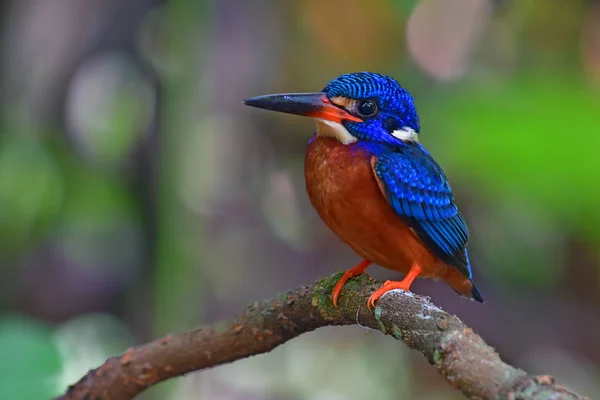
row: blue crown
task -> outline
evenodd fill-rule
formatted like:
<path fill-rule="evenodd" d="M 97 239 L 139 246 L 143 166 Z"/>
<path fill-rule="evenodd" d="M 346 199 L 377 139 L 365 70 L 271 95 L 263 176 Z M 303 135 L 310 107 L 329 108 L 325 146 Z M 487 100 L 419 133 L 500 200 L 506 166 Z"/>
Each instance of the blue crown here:
<path fill-rule="evenodd" d="M 420 129 L 419 119 L 413 98 L 409 92 L 405 89 L 394 79 L 388 76 L 370 72 L 358 72 L 342 75 L 329 82 L 323 90 L 329 99 L 340 97 L 359 100 L 373 100 L 377 104 L 378 112 L 373 118 L 360 122 L 345 121 L 344 125 L 353 135 L 360 139 L 388 142 L 395 141 L 393 137 L 389 138 L 389 133 L 395 130 L 407 127 L 418 133 Z"/>

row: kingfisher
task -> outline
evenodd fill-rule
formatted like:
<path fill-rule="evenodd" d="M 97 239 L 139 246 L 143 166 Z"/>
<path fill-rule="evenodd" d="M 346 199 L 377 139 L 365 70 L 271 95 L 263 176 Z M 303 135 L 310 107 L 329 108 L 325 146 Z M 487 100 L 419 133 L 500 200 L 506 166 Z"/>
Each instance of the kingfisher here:
<path fill-rule="evenodd" d="M 483 303 L 483 297 L 474 282 L 467 247 L 469 236 L 468 227 L 455 202 L 451 188 L 443 170 L 419 141 L 420 124 L 413 96 L 392 77 L 370 72 L 343 74 L 329 82 L 321 92 L 277 94 L 254 97 L 243 101 L 248 106 L 286 113 L 312 117 L 316 123 L 316 131 L 309 141 L 305 158 L 305 174 L 306 190 L 313 206 L 324 223 L 363 259 L 360 263 L 344 272 L 331 293 L 331 299 L 336 308 L 341 291 L 348 280 L 364 273 L 372 263 L 405 274 L 401 281 L 387 281 L 369 297 L 367 305 L 370 309 L 380 297 L 390 290 L 410 291 L 410 286 L 417 277 L 442 279 L 461 295 Z"/>

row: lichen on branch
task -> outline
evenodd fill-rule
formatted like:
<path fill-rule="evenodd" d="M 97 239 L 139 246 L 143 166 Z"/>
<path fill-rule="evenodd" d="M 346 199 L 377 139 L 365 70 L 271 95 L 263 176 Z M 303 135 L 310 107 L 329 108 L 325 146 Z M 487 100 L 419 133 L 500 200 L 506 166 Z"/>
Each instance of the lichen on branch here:
<path fill-rule="evenodd" d="M 101 366 L 89 372 L 57 399 L 66 400 L 101 399 L 130 400 L 147 388 L 159 382 L 191 372 L 235 361 L 253 355 L 265 353 L 293 338 L 323 326 L 359 324 L 379 331 L 403 342 L 409 347 L 420 351 L 450 384 L 472 399 L 546 399 L 567 400 L 584 398 L 556 384 L 550 376 L 533 377 L 503 362 L 495 351 L 455 316 L 444 312 L 425 297 L 402 291 L 392 291 L 382 297 L 373 311 L 366 306 L 370 294 L 383 284 L 365 275 L 349 280 L 339 298 L 338 309 L 331 302 L 329 294 L 342 274 L 338 273 L 307 285 L 300 286 L 285 293 L 250 305 L 237 317 L 205 327 L 167 336 L 144 345 L 130 349 L 120 356 L 110 358 Z"/>

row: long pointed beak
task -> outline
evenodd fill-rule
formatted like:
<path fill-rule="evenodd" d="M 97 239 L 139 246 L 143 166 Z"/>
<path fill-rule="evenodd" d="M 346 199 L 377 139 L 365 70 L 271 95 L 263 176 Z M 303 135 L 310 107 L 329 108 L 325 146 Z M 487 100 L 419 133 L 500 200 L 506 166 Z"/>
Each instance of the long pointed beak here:
<path fill-rule="evenodd" d="M 307 116 L 332 121 L 339 123 L 346 121 L 362 122 L 361 119 L 352 115 L 345 110 L 332 104 L 323 92 L 317 92 L 313 93 L 301 93 L 279 94 L 260 96 L 245 100 L 244 104 L 254 107 L 291 114 Z"/>

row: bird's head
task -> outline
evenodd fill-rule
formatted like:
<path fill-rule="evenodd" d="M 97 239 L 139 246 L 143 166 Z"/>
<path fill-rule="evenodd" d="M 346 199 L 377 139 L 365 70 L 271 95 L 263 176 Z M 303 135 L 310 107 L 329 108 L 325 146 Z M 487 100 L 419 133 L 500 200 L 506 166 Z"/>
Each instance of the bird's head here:
<path fill-rule="evenodd" d="M 420 128 L 414 101 L 410 93 L 391 77 L 369 72 L 359 72 L 339 76 L 330 82 L 321 92 L 280 94 L 261 96 L 246 100 L 244 103 L 250 106 L 287 113 L 309 116 L 317 121 L 317 134 L 324 136 L 333 136 L 346 145 L 358 140 L 389 144 L 396 144 L 409 141 L 417 142 Z"/>

